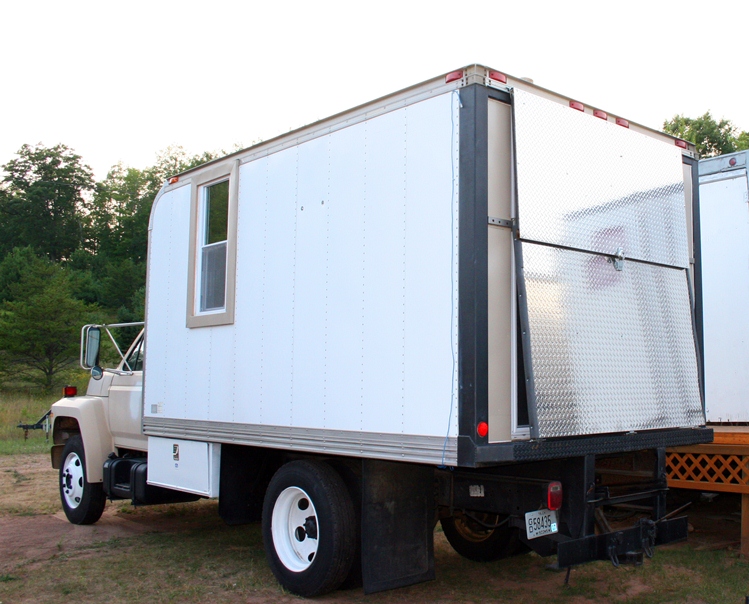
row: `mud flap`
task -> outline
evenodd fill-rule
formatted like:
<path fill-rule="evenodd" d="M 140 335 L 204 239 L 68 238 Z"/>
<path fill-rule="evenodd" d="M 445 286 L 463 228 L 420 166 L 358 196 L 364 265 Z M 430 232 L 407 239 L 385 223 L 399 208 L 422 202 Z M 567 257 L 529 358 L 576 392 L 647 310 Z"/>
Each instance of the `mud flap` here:
<path fill-rule="evenodd" d="M 688 531 L 688 525 L 687 516 L 656 522 L 649 521 L 642 522 L 628 529 L 597 535 L 586 536 L 582 538 L 559 542 L 557 546 L 558 566 L 562 568 L 597 560 L 610 560 L 615 566 L 619 565 L 621 559 L 631 558 L 632 554 L 645 553 L 650 558 L 653 554 L 653 547 L 659 545 L 687 539 Z"/>
<path fill-rule="evenodd" d="M 362 562 L 364 590 L 366 594 L 410 585 L 435 579 L 433 537 L 435 515 L 434 494 L 434 470 L 428 466 L 375 460 L 363 460 L 362 499 Z"/>

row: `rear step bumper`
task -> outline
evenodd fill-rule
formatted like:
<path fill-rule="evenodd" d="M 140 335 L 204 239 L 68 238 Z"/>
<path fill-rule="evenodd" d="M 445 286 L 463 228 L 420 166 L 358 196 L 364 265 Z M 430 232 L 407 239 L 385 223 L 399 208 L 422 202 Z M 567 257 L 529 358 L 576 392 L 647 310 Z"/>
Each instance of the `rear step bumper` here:
<path fill-rule="evenodd" d="M 557 559 L 559 568 L 563 568 L 598 560 L 610 560 L 616 567 L 621 563 L 642 560 L 642 554 L 652 557 L 654 547 L 687 539 L 688 529 L 687 516 L 658 521 L 642 520 L 631 528 L 618 531 L 561 541 L 557 545 Z"/>

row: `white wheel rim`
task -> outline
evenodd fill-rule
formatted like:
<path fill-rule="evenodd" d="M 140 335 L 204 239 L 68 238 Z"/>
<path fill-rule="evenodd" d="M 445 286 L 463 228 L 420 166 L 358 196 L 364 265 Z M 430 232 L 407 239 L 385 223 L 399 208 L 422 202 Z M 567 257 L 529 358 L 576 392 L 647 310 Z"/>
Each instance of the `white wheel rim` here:
<path fill-rule="evenodd" d="M 317 514 L 311 499 L 304 490 L 297 487 L 289 487 L 280 493 L 274 505 L 271 528 L 274 547 L 279 558 L 283 565 L 292 572 L 301 572 L 305 570 L 312 564 L 318 548 L 319 540 L 319 527 Z"/>
<path fill-rule="evenodd" d="M 70 453 L 65 460 L 62 473 L 61 480 L 62 493 L 69 508 L 74 509 L 80 505 L 83 494 L 84 476 L 82 459 L 75 453 Z"/>

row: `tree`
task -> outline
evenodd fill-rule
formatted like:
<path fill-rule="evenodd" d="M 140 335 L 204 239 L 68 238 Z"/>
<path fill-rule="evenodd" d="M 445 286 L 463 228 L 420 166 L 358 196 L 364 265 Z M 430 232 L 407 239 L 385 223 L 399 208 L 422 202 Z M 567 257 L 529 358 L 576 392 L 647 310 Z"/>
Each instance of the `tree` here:
<path fill-rule="evenodd" d="M 89 319 L 93 309 L 72 296 L 68 277 L 60 267 L 38 264 L 10 287 L 13 300 L 6 300 L 0 308 L 0 349 L 3 353 L 4 364 L 12 379 L 32 382 L 41 385 L 45 391 L 50 391 L 63 371 L 74 366 L 78 359 L 80 327 Z"/>
<path fill-rule="evenodd" d="M 716 121 L 709 111 L 697 118 L 689 118 L 679 114 L 668 120 L 664 121 L 663 130 L 668 133 L 695 144 L 697 151 L 701 157 L 710 157 L 749 148 L 749 132 L 740 132 L 729 120 L 723 119 Z"/>
<path fill-rule="evenodd" d="M 31 246 L 38 254 L 43 254 L 55 262 L 69 258 L 73 251 L 82 246 L 86 238 L 86 229 L 88 205 L 87 195 L 94 190 L 94 179 L 91 169 L 82 163 L 80 156 L 67 146 L 60 144 L 48 148 L 39 144 L 35 146 L 24 145 L 17 153 L 18 157 L 10 161 L 2 167 L 6 174 L 0 185 L 0 252 L 6 253 L 15 247 Z"/>

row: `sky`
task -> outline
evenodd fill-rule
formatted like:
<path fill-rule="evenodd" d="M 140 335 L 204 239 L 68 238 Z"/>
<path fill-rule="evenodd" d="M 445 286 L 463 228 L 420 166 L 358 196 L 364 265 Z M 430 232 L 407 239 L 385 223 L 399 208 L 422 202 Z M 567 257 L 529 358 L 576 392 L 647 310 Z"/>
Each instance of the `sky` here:
<path fill-rule="evenodd" d="M 744 32 L 749 12 L 749 3 L 726 0 L 715 4 L 662 0 L 618 2 L 562 1 L 494 2 L 384 1 L 378 2 L 213 0 L 206 2 L 160 0 L 117 2 L 80 0 L 56 1 L 27 0 L 0 2 L 0 165 L 12 159 L 23 144 L 66 145 L 74 149 L 102 180 L 116 162 L 141 169 L 153 164 L 159 151 L 176 144 L 193 153 L 245 147 L 468 64 L 480 63 L 515 76 L 533 78 L 536 84 L 658 130 L 665 120 L 679 113 L 694 118 L 710 110 L 714 117 L 730 119 L 740 130 L 749 130 L 749 109 Z"/>

